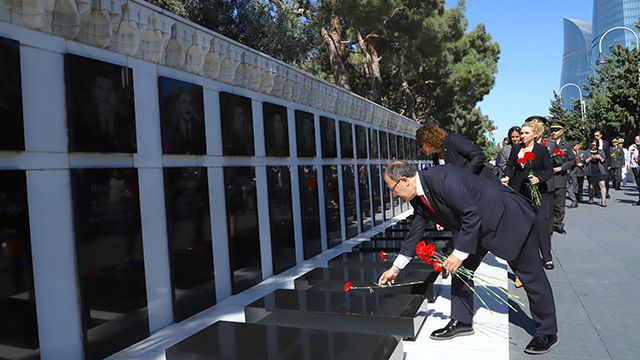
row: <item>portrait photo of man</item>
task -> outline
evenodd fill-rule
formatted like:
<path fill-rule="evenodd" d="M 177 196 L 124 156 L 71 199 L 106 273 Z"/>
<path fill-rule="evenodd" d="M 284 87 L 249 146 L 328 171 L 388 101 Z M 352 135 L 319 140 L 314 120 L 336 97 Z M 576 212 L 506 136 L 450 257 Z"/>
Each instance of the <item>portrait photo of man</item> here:
<path fill-rule="evenodd" d="M 69 150 L 80 152 L 102 152 L 133 153 L 137 151 L 134 101 L 133 96 L 133 74 L 130 68 L 70 54 L 66 54 L 65 59 L 65 73 L 66 79 L 68 130 L 69 136 Z"/>
<path fill-rule="evenodd" d="M 160 107 L 162 142 L 163 154 L 206 154 L 206 141 L 204 120 L 203 90 L 202 86 L 164 77 L 158 77 L 158 83 L 160 98 Z"/>
<path fill-rule="evenodd" d="M 355 125 L 356 133 L 356 146 L 357 158 L 361 159 L 365 159 L 368 157 L 367 150 L 367 129 L 363 126 L 359 125 Z"/>
<path fill-rule="evenodd" d="M 335 121 L 334 119 L 329 118 L 321 116 L 320 119 L 321 139 L 322 158 L 337 158 L 336 128 Z"/>
<path fill-rule="evenodd" d="M 18 41 L 0 37 L 0 80 L 0 121 L 0 150 L 25 150 L 24 129 L 22 102 L 21 75 L 20 64 L 20 45 Z"/>
<path fill-rule="evenodd" d="M 248 156 L 255 156 L 252 110 L 251 99 L 230 93 L 220 92 L 221 125 L 223 145 L 223 155 Z"/>
<path fill-rule="evenodd" d="M 287 109 L 285 107 L 269 103 L 263 103 L 263 115 L 266 156 L 281 157 L 288 157 L 290 154 L 289 146 L 288 125 Z"/>
<path fill-rule="evenodd" d="M 314 118 L 313 114 L 307 112 L 296 110 L 296 120 L 297 144 L 298 157 L 309 157 L 311 158 L 316 157 L 316 150 L 315 131 Z"/>

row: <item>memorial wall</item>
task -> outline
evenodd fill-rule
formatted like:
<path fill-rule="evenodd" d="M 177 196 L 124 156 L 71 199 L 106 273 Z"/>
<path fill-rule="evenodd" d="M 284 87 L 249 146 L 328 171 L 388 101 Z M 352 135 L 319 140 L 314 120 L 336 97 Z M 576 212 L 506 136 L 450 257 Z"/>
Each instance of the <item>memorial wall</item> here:
<path fill-rule="evenodd" d="M 408 205 L 391 196 L 382 179 L 385 164 L 394 159 L 422 162 L 414 136 L 418 124 L 362 98 L 142 1 L 96 0 L 0 0 L 0 278 L 0 359 L 102 359 L 148 337 L 151 333 L 215 305 L 217 301 L 239 293 L 407 210 Z"/>

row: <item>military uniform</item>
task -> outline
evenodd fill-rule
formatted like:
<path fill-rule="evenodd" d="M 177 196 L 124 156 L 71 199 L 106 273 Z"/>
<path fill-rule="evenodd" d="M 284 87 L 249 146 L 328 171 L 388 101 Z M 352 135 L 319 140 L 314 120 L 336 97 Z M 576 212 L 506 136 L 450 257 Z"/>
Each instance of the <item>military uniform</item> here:
<path fill-rule="evenodd" d="M 621 178 L 621 167 L 625 165 L 624 151 L 621 147 L 617 146 L 618 142 L 616 138 L 612 142 L 614 146 L 611 148 L 610 152 L 611 164 L 610 162 L 609 177 L 613 183 L 613 188 L 616 190 L 620 190 Z"/>
<path fill-rule="evenodd" d="M 573 143 L 560 139 L 557 142 L 551 139 L 547 139 L 547 145 L 549 149 L 553 168 L 561 167 L 560 171 L 554 173 L 549 182 L 553 182 L 553 195 L 550 192 L 549 203 L 553 204 L 553 212 L 549 214 L 552 220 L 552 230 L 562 234 L 566 233 L 564 227 L 565 205 L 567 177 L 568 172 L 574 168 L 576 164 L 575 158 L 571 153 Z M 551 121 L 549 129 L 563 129 L 565 125 L 562 121 Z M 555 155 L 556 149 L 562 151 L 562 155 Z"/>

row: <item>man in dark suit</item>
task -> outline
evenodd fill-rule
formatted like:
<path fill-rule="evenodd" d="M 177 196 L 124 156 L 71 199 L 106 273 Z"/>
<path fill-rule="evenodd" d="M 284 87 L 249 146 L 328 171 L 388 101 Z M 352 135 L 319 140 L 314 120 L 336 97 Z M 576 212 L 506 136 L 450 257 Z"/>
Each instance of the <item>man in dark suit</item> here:
<path fill-rule="evenodd" d="M 164 153 L 175 154 L 206 154 L 206 142 L 205 137 L 204 122 L 193 113 L 193 106 L 191 94 L 187 91 L 181 91 L 177 99 L 176 108 L 179 116 L 171 118 L 166 129 L 163 129 L 164 140 L 163 147 Z"/>
<path fill-rule="evenodd" d="M 608 141 L 602 139 L 602 131 L 598 129 L 594 131 L 594 138 L 598 141 L 599 145 L 599 150 L 603 150 L 605 157 L 605 162 L 604 166 L 608 176 L 608 174 L 611 167 L 610 149 Z M 608 199 L 610 198 L 609 191 L 609 180 L 607 177 L 606 183 L 607 189 L 607 193 L 606 198 Z M 596 190 L 599 194 L 599 188 L 596 187 Z"/>
<path fill-rule="evenodd" d="M 487 251 L 507 261 L 516 274 L 522 281 L 528 296 L 532 316 L 538 331 L 524 351 L 531 354 L 544 354 L 557 344 L 557 325 L 552 290 L 543 268 L 543 263 L 538 251 L 538 228 L 532 224 L 535 214 L 528 199 L 507 187 L 474 175 L 455 165 L 438 166 L 419 173 L 411 165 L 399 161 L 387 166 L 384 178 L 386 184 L 394 195 L 410 202 L 414 209 L 414 218 L 409 233 L 403 242 L 399 255 L 391 268 L 380 275 L 379 284 L 393 283 L 399 272 L 415 254 L 416 243 L 420 242 L 429 221 L 443 225 L 452 231 L 455 251 L 443 262 L 442 267 L 453 273 L 462 265 L 473 271 L 478 267 Z M 432 332 L 431 338 L 437 340 L 450 339 L 457 336 L 473 334 L 473 293 L 468 286 L 473 286 L 473 280 L 466 283 L 454 275 L 451 288 L 451 320 L 446 327 Z"/>

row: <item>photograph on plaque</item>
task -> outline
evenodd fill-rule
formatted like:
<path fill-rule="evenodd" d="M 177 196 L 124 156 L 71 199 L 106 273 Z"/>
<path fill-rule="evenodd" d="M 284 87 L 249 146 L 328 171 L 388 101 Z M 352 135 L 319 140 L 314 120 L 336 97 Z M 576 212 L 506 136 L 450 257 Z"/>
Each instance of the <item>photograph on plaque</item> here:
<path fill-rule="evenodd" d="M 372 228 L 371 214 L 370 191 L 369 180 L 369 176 L 368 165 L 357 165 L 358 173 L 359 198 L 360 210 L 360 217 L 361 227 L 362 231 L 366 231 Z"/>
<path fill-rule="evenodd" d="M 404 139 L 405 159 L 410 160 L 414 160 L 413 155 L 413 147 L 411 141 L 408 137 L 405 137 Z"/>
<path fill-rule="evenodd" d="M 380 169 L 380 165 L 373 164 L 370 165 L 371 171 L 371 182 L 372 204 L 374 215 L 374 225 L 376 226 L 380 224 L 384 221 L 383 216 L 382 204 L 381 195 L 381 184 Z M 382 186 L 387 187 L 383 183 Z"/>
<path fill-rule="evenodd" d="M 67 103 L 67 118 L 69 141 L 69 150 L 73 152 L 102 152 L 135 153 L 137 149 L 133 83 L 133 73 L 131 68 L 100 61 L 71 54 L 65 54 L 66 99 Z"/>
<path fill-rule="evenodd" d="M 338 174 L 339 166 L 333 165 L 323 165 L 325 208 L 326 225 L 328 244 L 328 248 L 331 248 L 340 244 L 342 239 L 341 228 L 341 214 L 339 190 Z"/>
<path fill-rule="evenodd" d="M 337 158 L 336 128 L 334 119 L 321 116 L 320 118 L 321 140 L 322 158 Z"/>
<path fill-rule="evenodd" d="M 269 205 L 269 212 L 271 239 L 271 247 L 273 263 L 273 275 L 278 274 L 296 265 L 294 225 L 293 220 L 292 197 L 290 171 L 290 166 L 270 166 L 266 168 Z"/>
<path fill-rule="evenodd" d="M 389 151 L 389 156 L 391 160 L 395 160 L 399 158 L 397 154 L 397 145 L 396 138 L 395 134 L 393 134 L 389 133 L 389 141 L 388 145 Z"/>
<path fill-rule="evenodd" d="M 319 206 L 319 196 L 317 170 L 317 166 L 313 165 L 298 166 L 300 205 L 302 213 L 303 249 L 304 259 L 307 260 L 321 253 L 322 251 L 320 223 Z"/>
<path fill-rule="evenodd" d="M 369 144 L 370 154 L 370 158 L 373 159 L 379 159 L 378 144 L 378 130 L 373 129 L 369 128 L 369 138 L 370 142 Z"/>
<path fill-rule="evenodd" d="M 179 322 L 216 304 L 215 284 L 212 249 L 212 235 L 208 189 L 208 178 L 206 168 L 187 167 L 179 168 L 164 168 L 165 199 L 169 256 L 172 284 L 172 294 L 174 314 L 174 321 Z"/>
<path fill-rule="evenodd" d="M 356 137 L 356 146 L 357 158 L 364 159 L 368 158 L 367 147 L 367 128 L 363 126 L 359 125 L 355 125 Z"/>
<path fill-rule="evenodd" d="M 379 131 L 380 149 L 380 158 L 383 159 L 389 159 L 388 146 L 388 137 L 387 133 L 383 131 Z"/>
<path fill-rule="evenodd" d="M 2 249 L 0 256 L 0 359 L 16 359 L 15 354 L 21 354 L 25 357 L 18 358 L 39 358 L 39 342 L 37 321 L 30 233 L 26 179 L 25 170 L 0 170 L 0 242 Z"/>
<path fill-rule="evenodd" d="M 138 176 L 137 169 L 127 168 L 102 168 L 100 169 L 71 169 L 71 184 L 75 218 L 75 238 L 80 290 L 82 324 L 85 343 L 85 355 L 87 359 L 101 359 L 125 348 L 149 336 L 149 329 L 143 247 L 142 241 Z"/>
<path fill-rule="evenodd" d="M 345 221 L 346 229 L 346 238 L 350 239 L 358 234 L 358 227 L 357 223 L 358 219 L 357 212 L 357 201 L 355 183 L 355 165 L 342 165 L 343 192 Z"/>
<path fill-rule="evenodd" d="M 346 159 L 350 159 L 354 158 L 353 135 L 352 124 L 348 122 L 344 121 L 339 121 L 340 129 L 340 136 L 341 154 L 341 158 Z"/>
<path fill-rule="evenodd" d="M 203 87 L 201 86 L 165 77 L 159 77 L 158 81 L 162 145 L 163 154 L 206 154 L 206 148 L 203 95 Z"/>
<path fill-rule="evenodd" d="M 227 229 L 229 249 L 229 259 L 231 270 L 232 293 L 237 294 L 257 284 L 262 281 L 260 239 L 258 219 L 255 167 L 224 167 L 224 177 L 227 223 Z"/>
<path fill-rule="evenodd" d="M 20 54 L 20 45 L 18 41 L 0 37 L 0 80 L 0 115 L 0 150 L 25 150 L 24 127 L 22 100 L 21 75 Z"/>
<path fill-rule="evenodd" d="M 288 127 L 288 122 L 287 107 L 265 102 L 263 105 L 263 113 L 264 129 L 266 156 L 275 157 L 289 157 L 290 153 Z"/>
<path fill-rule="evenodd" d="M 224 92 L 220 92 L 220 101 L 221 123 L 223 150 L 223 155 L 228 156 L 255 156 L 252 109 L 252 102 L 250 98 Z"/>
<path fill-rule="evenodd" d="M 297 110 L 295 111 L 296 123 L 297 143 L 298 157 L 309 157 L 311 158 L 316 157 L 316 148 L 315 129 L 314 114 L 298 110 Z"/>
<path fill-rule="evenodd" d="M 404 138 L 400 135 L 396 135 L 397 149 L 397 158 L 400 160 L 402 160 L 406 159 L 404 149 Z"/>

